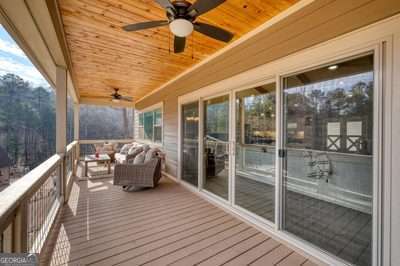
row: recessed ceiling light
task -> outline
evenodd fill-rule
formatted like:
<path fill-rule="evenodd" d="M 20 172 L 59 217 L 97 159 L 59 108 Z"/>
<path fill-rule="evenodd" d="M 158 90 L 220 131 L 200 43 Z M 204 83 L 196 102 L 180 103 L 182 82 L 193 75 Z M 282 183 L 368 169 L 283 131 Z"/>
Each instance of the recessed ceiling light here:
<path fill-rule="evenodd" d="M 333 66 L 329 66 L 328 69 L 331 70 L 336 70 L 338 67 L 338 65 L 331 65 Z"/>

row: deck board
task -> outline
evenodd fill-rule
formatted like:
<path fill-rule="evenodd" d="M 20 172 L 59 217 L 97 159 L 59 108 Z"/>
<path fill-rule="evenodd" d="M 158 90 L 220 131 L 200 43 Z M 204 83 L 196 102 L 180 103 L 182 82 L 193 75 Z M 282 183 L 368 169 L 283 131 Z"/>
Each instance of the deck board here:
<path fill-rule="evenodd" d="M 74 182 L 69 202 L 64 206 L 59 218 L 60 224 L 53 230 L 50 241 L 41 257 L 43 265 L 186 265 L 247 265 L 253 262 L 269 260 L 276 263 L 288 261 L 285 265 L 300 265 L 308 260 L 304 257 L 265 234 L 209 203 L 173 181 L 163 178 L 158 187 L 137 192 L 124 192 L 118 187 L 113 186 L 110 178 Z"/>

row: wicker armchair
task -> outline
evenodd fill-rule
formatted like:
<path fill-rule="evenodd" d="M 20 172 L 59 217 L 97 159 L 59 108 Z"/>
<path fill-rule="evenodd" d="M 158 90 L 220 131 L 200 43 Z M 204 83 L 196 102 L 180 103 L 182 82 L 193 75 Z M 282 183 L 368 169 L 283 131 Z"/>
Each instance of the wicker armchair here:
<path fill-rule="evenodd" d="M 149 187 L 154 188 L 158 183 L 161 177 L 161 158 L 157 157 L 145 163 L 139 164 L 116 164 L 114 171 L 114 185 L 120 185 L 126 187 L 130 187 L 132 186 L 136 188 Z"/>

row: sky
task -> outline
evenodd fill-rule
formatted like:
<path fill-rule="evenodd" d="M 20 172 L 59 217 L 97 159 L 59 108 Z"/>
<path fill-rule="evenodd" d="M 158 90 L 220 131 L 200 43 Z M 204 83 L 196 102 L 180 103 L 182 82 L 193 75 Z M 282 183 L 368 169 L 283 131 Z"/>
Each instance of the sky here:
<path fill-rule="evenodd" d="M 49 87 L 48 83 L 42 76 L 35 66 L 31 63 L 29 59 L 12 38 L 0 23 L 0 75 L 11 73 L 18 75 L 26 81 L 30 82 L 34 87 L 38 86 Z"/>

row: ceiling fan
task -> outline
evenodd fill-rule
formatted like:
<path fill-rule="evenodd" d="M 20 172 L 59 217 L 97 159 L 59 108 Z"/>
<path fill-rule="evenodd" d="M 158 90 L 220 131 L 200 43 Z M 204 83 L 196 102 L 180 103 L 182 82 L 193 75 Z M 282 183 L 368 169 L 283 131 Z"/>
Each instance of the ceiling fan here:
<path fill-rule="evenodd" d="M 174 52 L 179 53 L 183 52 L 185 48 L 186 39 L 194 30 L 212 38 L 225 42 L 229 42 L 235 36 L 230 32 L 216 26 L 200 22 L 196 22 L 196 19 L 201 15 L 215 8 L 226 1 L 224 0 L 198 0 L 192 4 L 184 0 L 179 0 L 171 2 L 170 0 L 156 0 L 156 2 L 166 10 L 167 20 L 150 21 L 127 25 L 122 28 L 127 32 L 136 31 L 168 25 L 170 30 L 174 35 Z"/>
<path fill-rule="evenodd" d="M 133 98 L 128 96 L 124 96 L 119 93 L 119 89 L 118 88 L 114 88 L 114 92 L 110 95 L 111 97 L 111 101 L 117 103 L 121 101 L 133 102 Z M 107 97 L 100 97 L 103 98 L 109 98 L 109 96 Z"/>
<path fill-rule="evenodd" d="M 128 96 L 124 96 L 119 93 L 119 88 L 113 88 L 114 92 L 108 96 L 96 96 L 92 97 L 103 101 L 108 100 L 110 100 L 115 103 L 118 103 L 122 101 L 131 102 L 133 102 L 133 98 Z"/>

